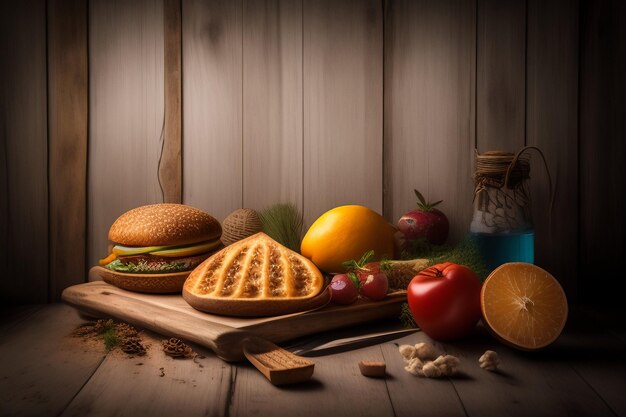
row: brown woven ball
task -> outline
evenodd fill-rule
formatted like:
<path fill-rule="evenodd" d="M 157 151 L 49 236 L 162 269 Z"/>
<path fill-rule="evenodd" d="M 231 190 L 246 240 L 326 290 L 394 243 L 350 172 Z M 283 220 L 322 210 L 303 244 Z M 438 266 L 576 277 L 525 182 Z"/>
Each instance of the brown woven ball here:
<path fill-rule="evenodd" d="M 251 209 L 237 209 L 225 218 L 222 225 L 222 234 L 221 239 L 224 245 L 229 245 L 259 232 L 262 230 L 262 224 L 259 216 L 257 212 Z"/>

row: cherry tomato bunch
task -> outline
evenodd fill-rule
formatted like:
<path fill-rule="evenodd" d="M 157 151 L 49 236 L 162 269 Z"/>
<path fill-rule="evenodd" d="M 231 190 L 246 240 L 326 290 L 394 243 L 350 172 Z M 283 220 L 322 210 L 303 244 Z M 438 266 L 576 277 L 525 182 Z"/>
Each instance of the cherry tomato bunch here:
<path fill-rule="evenodd" d="M 333 277 L 330 284 L 331 294 L 331 300 L 338 304 L 350 304 L 356 301 L 360 295 L 374 301 L 378 301 L 384 299 L 387 294 L 389 285 L 387 275 L 382 271 L 380 262 L 368 262 L 374 255 L 374 251 L 369 251 L 358 261 L 352 260 L 343 263 L 348 272 L 343 274 L 338 274 Z"/>

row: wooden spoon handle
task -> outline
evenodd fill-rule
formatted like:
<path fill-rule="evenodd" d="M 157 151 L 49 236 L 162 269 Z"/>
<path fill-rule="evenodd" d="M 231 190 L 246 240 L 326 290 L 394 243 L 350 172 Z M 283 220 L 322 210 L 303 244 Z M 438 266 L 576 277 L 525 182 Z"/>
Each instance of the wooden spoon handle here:
<path fill-rule="evenodd" d="M 272 384 L 277 385 L 291 384 L 306 381 L 310 379 L 314 371 L 314 362 L 291 353 L 268 341 L 257 337 L 248 337 L 243 342 L 243 350 L 246 357 Z"/>

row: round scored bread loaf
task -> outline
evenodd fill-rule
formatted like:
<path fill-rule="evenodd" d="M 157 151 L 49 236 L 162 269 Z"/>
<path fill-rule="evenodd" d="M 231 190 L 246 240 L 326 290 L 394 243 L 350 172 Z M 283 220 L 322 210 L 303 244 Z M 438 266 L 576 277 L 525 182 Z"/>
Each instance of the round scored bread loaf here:
<path fill-rule="evenodd" d="M 142 206 L 131 210 L 121 215 L 110 228 L 108 237 L 110 241 L 127 246 L 166 246 L 183 245 L 212 240 L 220 237 L 222 232 L 221 225 L 215 218 L 201 210 L 181 204 L 168 204 L 164 203 Z"/>
<path fill-rule="evenodd" d="M 322 274 L 312 262 L 299 254 L 288 249 L 261 232 L 232 244 L 214 254 L 197 267 L 188 277 L 183 288 L 183 298 L 195 309 L 214 314 L 233 316 L 268 316 L 286 314 L 319 308 L 330 301 L 330 291 L 324 288 L 324 280 Z"/>

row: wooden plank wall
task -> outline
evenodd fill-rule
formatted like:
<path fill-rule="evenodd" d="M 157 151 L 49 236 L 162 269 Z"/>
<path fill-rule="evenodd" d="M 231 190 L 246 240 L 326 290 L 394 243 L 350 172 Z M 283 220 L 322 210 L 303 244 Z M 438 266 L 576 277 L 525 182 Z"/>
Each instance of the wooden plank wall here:
<path fill-rule="evenodd" d="M 87 4 L 81 0 L 48 0 L 48 127 L 49 199 L 50 267 L 49 274 L 50 296 L 52 300 L 59 299 L 63 289 L 84 279 L 86 252 L 86 200 L 88 128 L 88 98 L 87 89 L 88 79 L 87 56 Z"/>
<path fill-rule="evenodd" d="M 309 225 L 322 213 L 333 207 L 346 204 L 360 204 L 382 213 L 382 117 L 382 54 L 383 50 L 382 7 L 380 2 L 356 0 L 338 2 L 330 0 L 325 1 L 309 0 L 304 2 L 303 20 L 304 88 L 304 222 Z"/>
<path fill-rule="evenodd" d="M 584 213 L 598 214 L 599 206 L 589 202 L 608 171 L 597 156 L 602 147 L 591 139 L 608 118 L 602 146 L 611 148 L 623 118 L 598 111 L 605 102 L 617 109 L 620 103 L 608 84 L 622 76 L 607 70 L 619 62 L 619 1 L 587 0 L 580 9 L 578 3 L 555 0 L 500 1 L 312 0 L 143 0 L 135 2 L 92 0 L 56 0 L 48 2 L 34 1 L 2 3 L 0 130 L 0 215 L 0 269 L 21 278 L 18 283 L 2 278 L 2 295 L 17 301 L 44 301 L 75 280 L 74 264 L 64 259 L 87 251 L 84 264 L 87 268 L 107 253 L 107 229 L 117 216 L 133 206 L 162 201 L 181 201 L 205 209 L 220 219 L 241 206 L 261 209 L 274 202 L 292 201 L 303 210 L 308 225 L 327 208 L 351 202 L 368 205 L 393 221 L 416 205 L 412 190 L 417 187 L 432 200 L 444 199 L 443 207 L 452 222 L 451 241 L 458 241 L 468 228 L 472 207 L 473 148 L 516 150 L 527 144 L 544 149 L 556 189 L 553 213 L 548 217 L 549 188 L 537 156 L 533 156 L 532 191 L 536 225 L 536 262 L 552 271 L 575 296 L 578 244 L 599 236 L 598 228 Z M 88 84 L 67 95 L 78 94 L 73 112 L 59 111 L 65 84 L 81 78 L 81 58 L 88 54 Z M 80 27 L 87 27 L 89 43 L 76 57 L 60 57 L 58 51 L 82 36 Z M 71 14 L 54 15 L 54 11 L 69 5 L 88 27 L 64 22 Z M 72 124 L 71 115 L 84 113 L 80 100 L 88 91 L 88 141 L 81 116 Z M 599 254 L 590 243 L 580 246 L 588 262 Z M 619 217 L 617 200 L 606 200 L 610 219 Z M 609 152 L 612 166 L 618 168 L 620 152 Z M 63 202 L 68 200 L 73 214 L 65 216 Z M 578 130 L 579 109 L 581 113 L 581 143 Z M 69 158 L 65 146 L 80 157 Z M 30 262 L 33 251 L 39 254 L 37 262 Z M 613 31 L 596 30 L 608 25 Z"/>
<path fill-rule="evenodd" d="M 162 189 L 164 203 L 180 203 L 182 199 L 182 31 L 181 0 L 163 0 L 164 40 L 164 121 L 163 126 L 162 149 L 159 166 L 159 183 Z"/>
<path fill-rule="evenodd" d="M 554 188 L 554 200 L 551 212 L 548 179 L 539 155 L 531 153 L 531 186 L 533 210 L 536 235 L 535 239 L 536 263 L 559 277 L 571 299 L 575 300 L 577 296 L 576 282 L 579 232 L 578 227 L 579 212 L 578 201 L 579 156 L 578 149 L 578 56 L 579 6 L 578 1 L 564 2 L 556 0 L 530 0 L 528 4 L 526 98 L 526 145 L 538 146 L 544 153 L 548 163 Z"/>
<path fill-rule="evenodd" d="M 385 13 L 385 121 L 384 144 L 385 168 L 385 216 L 392 222 L 417 205 L 413 189 L 418 189 L 431 201 L 445 200 L 440 208 L 447 214 L 452 225 L 451 240 L 457 241 L 466 233 L 471 219 L 473 188 L 471 167 L 475 142 L 473 93 L 475 88 L 475 3 L 462 0 L 436 1 L 387 1 Z"/>
<path fill-rule="evenodd" d="M 500 150 L 515 152 L 525 145 L 525 102 L 526 22 L 526 2 L 515 0 L 477 0 L 476 94 L 476 145 L 480 153 L 489 150 Z"/>
<path fill-rule="evenodd" d="M 624 306 L 622 291 L 616 290 L 617 282 L 620 278 L 616 272 L 620 270 L 626 249 L 626 219 L 624 215 L 626 182 L 624 174 L 624 163 L 626 155 L 626 3 L 620 0 L 597 0 L 583 3 L 581 10 L 580 111 L 580 220 L 581 290 L 596 297 L 604 306 L 619 305 Z"/>
<path fill-rule="evenodd" d="M 242 3 L 228 0 L 205 1 L 201 0 L 185 0 L 182 5 L 183 21 L 183 129 L 184 133 L 183 150 L 183 176 L 184 180 L 183 202 L 208 211 L 221 220 L 243 204 L 242 127 Z"/>
<path fill-rule="evenodd" d="M 89 129 L 88 220 L 88 252 L 87 265 L 96 265 L 99 258 L 107 256 L 107 232 L 113 221 L 122 213 L 136 206 L 164 201 L 158 180 L 158 165 L 162 147 L 162 134 L 164 123 L 164 91 L 163 4 L 161 0 L 122 1 L 94 0 L 89 3 L 89 106 L 90 112 Z"/>
<path fill-rule="evenodd" d="M 302 1 L 277 0 L 273 1 L 247 1 L 243 3 L 243 115 L 243 181 L 242 186 L 244 207 L 262 208 L 280 201 L 290 201 L 302 209 L 303 205 L 303 17 Z"/>
<path fill-rule="evenodd" d="M 28 0 L 21 2 L 0 2 L 0 123 L 0 241 L 2 246 L 0 250 L 0 303 L 5 304 L 33 302 L 46 302 L 48 298 L 48 173 L 46 65 L 46 5 L 44 0 Z"/>

